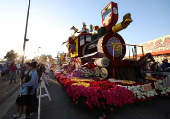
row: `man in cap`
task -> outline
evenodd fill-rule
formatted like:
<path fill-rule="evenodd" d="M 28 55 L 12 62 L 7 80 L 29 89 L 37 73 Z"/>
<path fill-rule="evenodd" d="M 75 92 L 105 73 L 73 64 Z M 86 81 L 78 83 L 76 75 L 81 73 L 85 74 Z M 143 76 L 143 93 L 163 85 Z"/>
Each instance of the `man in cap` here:
<path fill-rule="evenodd" d="M 161 67 L 163 70 L 164 72 L 169 66 L 170 68 L 170 62 L 169 64 L 167 59 L 164 59 L 162 64 Z"/>
<path fill-rule="evenodd" d="M 83 27 L 81 31 L 77 32 L 78 33 L 86 32 L 89 33 L 89 29 L 86 29 L 86 23 L 84 22 L 82 23 Z"/>

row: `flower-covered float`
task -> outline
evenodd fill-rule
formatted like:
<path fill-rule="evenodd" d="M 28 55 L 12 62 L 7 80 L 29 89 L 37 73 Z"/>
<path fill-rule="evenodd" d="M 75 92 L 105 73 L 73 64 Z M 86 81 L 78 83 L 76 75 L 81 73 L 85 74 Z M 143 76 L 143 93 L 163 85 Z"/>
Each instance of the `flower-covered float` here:
<path fill-rule="evenodd" d="M 114 107 L 118 106 L 120 107 L 127 104 L 137 103 L 147 101 L 153 98 L 158 94 L 163 95 L 169 94 L 170 90 L 170 81 L 169 77 L 165 78 L 151 77 L 145 77 L 142 72 L 142 66 L 144 66 L 149 62 L 155 62 L 151 54 L 149 53 L 143 56 L 137 61 L 137 47 L 141 47 L 142 52 L 143 50 L 143 46 L 134 45 L 126 44 L 124 40 L 118 33 L 121 30 L 127 28 L 129 24 L 133 21 L 130 12 L 123 16 L 123 21 L 117 24 L 116 23 L 118 19 L 118 10 L 117 3 L 111 2 L 101 11 L 102 17 L 102 27 L 90 25 L 90 33 L 86 26 L 85 22 L 83 22 L 83 27 L 81 31 L 78 31 L 73 25 L 74 34 L 66 41 L 68 49 L 68 56 L 70 56 L 70 60 L 68 61 L 68 65 L 63 66 L 61 70 L 54 69 L 53 72 L 59 82 L 63 84 L 64 88 L 67 93 L 77 105 L 81 104 L 91 109 L 98 107 L 105 110 L 106 108 L 113 112 Z M 127 60 L 123 59 L 125 55 L 126 51 L 126 45 L 133 48 L 133 59 L 129 59 Z M 76 37 L 75 33 L 79 33 Z M 98 32 L 93 32 L 93 29 Z"/>

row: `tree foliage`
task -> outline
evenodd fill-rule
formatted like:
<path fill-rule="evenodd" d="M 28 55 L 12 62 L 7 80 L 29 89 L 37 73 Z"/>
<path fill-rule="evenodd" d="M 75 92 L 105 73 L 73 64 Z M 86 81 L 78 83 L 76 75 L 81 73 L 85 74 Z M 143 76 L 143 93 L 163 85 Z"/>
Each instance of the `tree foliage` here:
<path fill-rule="evenodd" d="M 26 59 L 25 62 L 31 62 L 31 59 Z"/>
<path fill-rule="evenodd" d="M 3 58 L 0 58 L 0 63 L 4 63 L 8 60 L 4 60 Z"/>
<path fill-rule="evenodd" d="M 51 64 L 55 63 L 53 60 L 52 55 L 47 55 L 50 63 L 53 63 Z"/>
<path fill-rule="evenodd" d="M 48 56 L 44 54 L 43 54 L 39 57 L 39 61 L 46 63 L 47 63 L 47 60 Z"/>
<path fill-rule="evenodd" d="M 14 61 L 18 56 L 18 53 L 15 53 L 15 51 L 13 49 L 11 50 L 8 52 L 7 52 L 6 56 L 3 57 L 6 59 L 10 59 L 13 63 Z"/>

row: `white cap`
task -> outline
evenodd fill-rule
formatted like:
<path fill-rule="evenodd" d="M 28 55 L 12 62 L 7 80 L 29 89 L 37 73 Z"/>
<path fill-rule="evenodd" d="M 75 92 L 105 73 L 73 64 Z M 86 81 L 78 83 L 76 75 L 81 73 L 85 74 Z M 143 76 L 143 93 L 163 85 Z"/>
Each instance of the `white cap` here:
<path fill-rule="evenodd" d="M 84 25 L 82 26 L 86 26 L 86 23 L 85 22 L 81 23 Z"/>

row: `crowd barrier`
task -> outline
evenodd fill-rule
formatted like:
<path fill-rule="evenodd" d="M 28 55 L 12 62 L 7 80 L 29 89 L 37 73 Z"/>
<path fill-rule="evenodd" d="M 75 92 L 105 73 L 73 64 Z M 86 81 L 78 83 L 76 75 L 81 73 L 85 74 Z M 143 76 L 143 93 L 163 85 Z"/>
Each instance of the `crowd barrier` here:
<path fill-rule="evenodd" d="M 41 80 L 41 84 L 40 82 L 39 85 L 37 89 L 37 98 L 39 98 L 38 114 L 38 119 L 40 119 L 41 109 L 41 97 L 46 97 L 47 96 L 50 102 L 51 100 L 52 102 L 51 97 L 49 93 L 45 84 L 47 84 L 49 87 L 49 83 L 51 82 L 47 73 L 43 73 L 40 79 Z M 45 94 L 42 94 L 42 90 L 44 87 L 45 91 Z M 38 94 L 39 91 L 39 96 Z"/>

